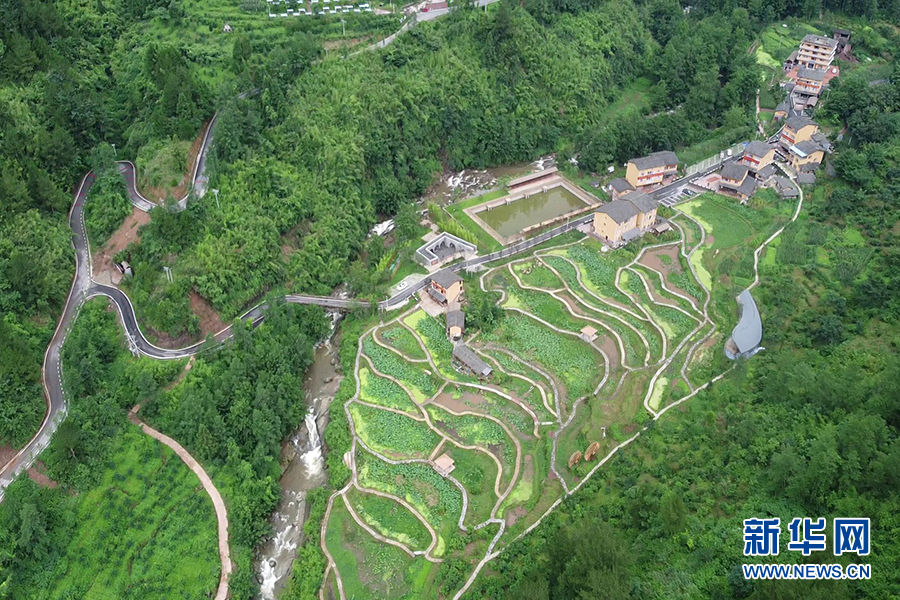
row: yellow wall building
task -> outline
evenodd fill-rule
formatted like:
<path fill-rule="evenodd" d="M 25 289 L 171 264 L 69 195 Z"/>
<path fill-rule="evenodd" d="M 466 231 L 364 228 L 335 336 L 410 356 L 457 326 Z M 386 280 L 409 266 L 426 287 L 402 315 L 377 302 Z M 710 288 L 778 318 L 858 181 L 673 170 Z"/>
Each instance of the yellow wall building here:
<path fill-rule="evenodd" d="M 780 142 L 783 147 L 787 149 L 796 144 L 811 139 L 812 136 L 818 132 L 818 126 L 811 118 L 804 116 L 797 116 L 787 119 L 781 133 Z"/>
<path fill-rule="evenodd" d="M 675 176 L 679 161 L 674 152 L 668 151 L 661 151 L 644 157 L 633 159 L 627 163 L 625 178 L 630 185 L 636 189 L 647 186 L 661 184 L 665 179 Z"/>
<path fill-rule="evenodd" d="M 648 230 L 656 222 L 658 203 L 652 197 L 641 192 L 631 192 L 621 198 L 606 204 L 597 211 L 594 216 L 594 233 L 614 245 L 626 243 L 638 237 Z"/>

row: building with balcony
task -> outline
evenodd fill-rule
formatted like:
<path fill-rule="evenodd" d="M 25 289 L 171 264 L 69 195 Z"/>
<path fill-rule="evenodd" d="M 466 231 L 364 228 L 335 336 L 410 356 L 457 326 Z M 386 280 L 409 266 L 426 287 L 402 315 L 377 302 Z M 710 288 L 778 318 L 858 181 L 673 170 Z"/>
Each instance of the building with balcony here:
<path fill-rule="evenodd" d="M 830 38 L 813 34 L 809 34 L 804 37 L 799 48 L 797 58 L 797 64 L 801 67 L 824 70 L 829 68 L 834 59 L 838 44 L 837 40 Z"/>
<path fill-rule="evenodd" d="M 792 168 L 797 172 L 809 172 L 817 170 L 824 159 L 825 153 L 830 152 L 831 148 L 830 143 L 824 135 L 820 133 L 816 133 L 807 140 L 796 143 L 789 148 L 787 159 Z"/>
<path fill-rule="evenodd" d="M 633 159 L 627 163 L 625 179 L 636 190 L 649 186 L 660 185 L 674 178 L 680 161 L 673 151 L 661 151 L 639 158 Z"/>
<path fill-rule="evenodd" d="M 805 116 L 799 115 L 790 118 L 786 120 L 782 130 L 779 142 L 782 147 L 786 150 L 790 148 L 794 144 L 811 139 L 814 134 L 818 133 L 818 125 L 811 119 Z"/>
<path fill-rule="evenodd" d="M 749 143 L 745 149 L 743 155 L 740 160 L 740 164 L 745 166 L 754 173 L 756 173 L 773 163 L 775 156 L 775 147 L 761 140 L 754 140 Z"/>
<path fill-rule="evenodd" d="M 825 70 L 803 67 L 798 70 L 794 92 L 807 95 L 818 96 L 822 90 L 827 72 Z"/>

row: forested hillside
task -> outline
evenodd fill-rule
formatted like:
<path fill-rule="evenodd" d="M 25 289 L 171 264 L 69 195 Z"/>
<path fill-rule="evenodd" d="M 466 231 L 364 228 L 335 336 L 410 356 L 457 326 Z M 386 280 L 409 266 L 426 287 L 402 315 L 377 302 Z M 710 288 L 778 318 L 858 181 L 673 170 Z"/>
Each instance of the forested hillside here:
<path fill-rule="evenodd" d="M 412 29 L 386 49 L 344 59 L 326 54 L 317 32 L 270 25 L 202 45 L 196 31 L 219 32 L 222 23 L 196 18 L 197 3 L 179 0 L 81 2 L 0 0 L 0 243 L 0 446 L 19 447 L 34 434 L 44 414 L 40 365 L 71 281 L 73 261 L 66 218 L 73 191 L 87 170 L 127 158 L 152 171 L 163 153 L 181 157 L 216 110 L 220 110 L 208 173 L 219 198 L 208 196 L 179 213 L 157 208 L 137 243 L 120 253 L 136 270 L 126 285 L 144 328 L 173 336 L 197 334 L 187 293 L 194 290 L 228 322 L 272 288 L 327 294 L 352 273 L 368 273 L 382 258 L 365 239 L 375 219 L 399 213 L 414 222 L 412 204 L 442 171 L 527 161 L 550 151 L 591 171 L 655 149 L 691 147 L 715 137 L 715 151 L 750 135 L 759 68 L 749 50 L 762 26 L 784 17 L 818 18 L 826 10 L 870 20 L 900 20 L 898 1 L 695 2 L 687 15 L 678 1 L 503 0 L 487 11 L 463 9 Z M 897 148 L 900 144 L 900 83 L 893 77 L 877 86 L 850 75 L 836 80 L 817 118 L 846 133 L 832 160 L 836 175 L 807 194 L 807 208 L 763 267 L 760 294 L 768 350 L 661 421 L 540 528 L 506 551 L 479 580 L 474 593 L 496 598 L 649 597 L 889 597 L 896 594 L 896 491 L 900 469 L 898 366 Z M 0 597 L 85 595 L 84 573 L 124 572 L 130 550 L 110 541 L 131 527 L 124 501 L 109 492 L 128 481 L 145 483 L 164 467 L 165 480 L 142 497 L 149 505 L 185 499 L 163 536 L 143 556 L 190 556 L 196 590 L 179 587 L 173 574 L 159 568 L 146 577 L 159 597 L 208 592 L 215 580 L 212 514 L 177 462 L 131 430 L 125 409 L 147 398 L 146 418 L 178 439 L 210 469 L 230 506 L 235 560 L 232 597 L 253 597 L 251 554 L 278 499 L 278 445 L 303 414 L 300 380 L 325 325 L 319 312 L 277 306 L 258 330 L 240 329 L 229 348 L 203 358 L 179 386 L 166 390 L 181 365 L 151 365 L 126 354 L 113 314 L 91 303 L 78 321 L 63 355 L 71 414 L 45 458 L 57 489 L 40 488 L 27 478 L 10 487 L 0 511 Z M 740 520 L 749 516 L 857 516 L 873 517 L 874 577 L 870 582 L 799 587 L 749 584 L 733 569 L 740 559 Z M 99 186 L 92 237 L 109 236 L 121 216 L 122 184 L 113 174 Z M 298 567 L 297 597 L 314 594 L 323 568 L 317 549 L 306 547 Z M 877 23 L 887 62 L 900 48 L 894 25 Z M 337 451 L 329 458 L 334 486 L 347 475 Z M 158 510 L 140 522 L 142 540 L 153 539 Z M 152 597 L 150 590 L 118 582 L 135 597 Z M 175 280 L 168 284 L 161 267 L 172 266 Z M 78 528 L 95 518 L 102 528 Z"/>

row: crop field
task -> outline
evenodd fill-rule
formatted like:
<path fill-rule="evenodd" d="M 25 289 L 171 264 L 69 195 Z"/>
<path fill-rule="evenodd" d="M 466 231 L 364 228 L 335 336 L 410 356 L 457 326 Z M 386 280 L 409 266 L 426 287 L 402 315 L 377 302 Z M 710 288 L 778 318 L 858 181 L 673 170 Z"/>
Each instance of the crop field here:
<path fill-rule="evenodd" d="M 202 489 L 196 477 L 172 451 L 134 428 L 127 428 L 94 489 L 71 499 L 77 503 L 77 523 L 65 557 L 52 577 L 56 589 L 47 597 L 122 598 L 199 598 L 214 594 L 218 581 L 220 566 L 218 557 L 215 513 L 209 497 Z M 148 581 L 165 583 L 164 589 L 145 587 Z M 179 549 L 177 557 L 172 551 L 175 546 Z"/>
<path fill-rule="evenodd" d="M 450 445 L 447 449 L 447 454 L 455 461 L 455 468 L 453 474 L 467 490 L 469 500 L 469 504 L 465 522 L 466 526 L 474 526 L 490 518 L 490 514 L 498 499 L 495 493 L 495 483 L 497 479 L 497 464 L 484 452 L 461 448 Z"/>
<path fill-rule="evenodd" d="M 364 340 L 363 347 L 365 355 L 371 359 L 374 366 L 380 373 L 397 379 L 407 386 L 413 394 L 416 401 L 423 402 L 438 391 L 438 383 L 435 377 L 428 374 L 426 369 L 419 365 L 408 362 L 396 354 L 378 345 L 369 337 Z"/>
<path fill-rule="evenodd" d="M 574 336 L 566 336 L 544 326 L 532 318 L 517 314 L 512 314 L 506 318 L 499 329 L 485 338 L 501 346 L 508 348 L 518 355 L 542 365 L 544 369 L 560 379 L 570 397 L 579 397 L 589 394 L 602 378 L 603 360 L 588 344 Z"/>
<path fill-rule="evenodd" d="M 394 458 L 426 458 L 439 441 L 439 436 L 422 422 L 394 412 L 355 403 L 349 407 L 358 435 L 370 448 L 389 454 Z"/>
<path fill-rule="evenodd" d="M 379 340 L 396 349 L 401 353 L 412 359 L 418 359 L 423 360 L 427 357 L 412 333 L 405 328 L 399 325 L 395 325 L 390 327 L 382 329 L 377 333 Z"/>
<path fill-rule="evenodd" d="M 397 596 L 414 589 L 416 597 L 453 597 L 443 585 L 446 567 L 472 569 L 492 548 L 499 549 L 534 525 L 600 467 L 600 461 L 619 450 L 668 409 L 689 398 L 730 366 L 721 349 L 737 318 L 736 289 L 751 279 L 753 248 L 789 217 L 792 206 L 763 195 L 749 208 L 710 194 L 680 205 L 673 218 L 681 227 L 665 237 L 646 237 L 628 248 L 606 251 L 597 241 L 569 236 L 489 266 L 469 284 L 498 294 L 502 317 L 490 331 L 467 331 L 467 344 L 494 369 L 483 381 L 463 374 L 453 360 L 442 317 L 434 318 L 417 305 L 372 326 L 362 337 L 359 394 L 346 402 L 354 424 L 353 483 L 389 496 L 384 498 L 351 486 L 334 494 L 334 513 L 325 521 L 326 541 L 347 597 Z M 360 527 L 343 503 L 345 497 L 369 531 Z M 371 565 L 358 559 L 376 548 L 381 552 Z"/>
<path fill-rule="evenodd" d="M 360 398 L 364 401 L 399 410 L 409 414 L 417 414 L 416 406 L 405 391 L 398 385 L 392 381 L 375 375 L 368 369 L 364 367 L 360 369 L 359 376 L 361 388 Z"/>
<path fill-rule="evenodd" d="M 364 522 L 384 536 L 404 543 L 412 550 L 426 550 L 431 543 L 432 539 L 426 527 L 407 508 L 391 499 L 382 497 L 374 494 L 352 490 L 346 494 L 354 510 Z"/>

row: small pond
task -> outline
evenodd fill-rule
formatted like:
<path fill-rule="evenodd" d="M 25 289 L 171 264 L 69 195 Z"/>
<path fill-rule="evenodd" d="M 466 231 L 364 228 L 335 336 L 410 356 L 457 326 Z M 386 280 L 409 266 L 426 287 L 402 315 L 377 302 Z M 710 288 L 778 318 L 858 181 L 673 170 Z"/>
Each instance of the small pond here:
<path fill-rule="evenodd" d="M 520 233 L 525 228 L 566 214 L 585 207 L 586 203 L 562 186 L 557 186 L 544 192 L 535 193 L 527 198 L 520 199 L 491 209 L 477 212 L 477 216 L 502 236 L 507 237 Z"/>

